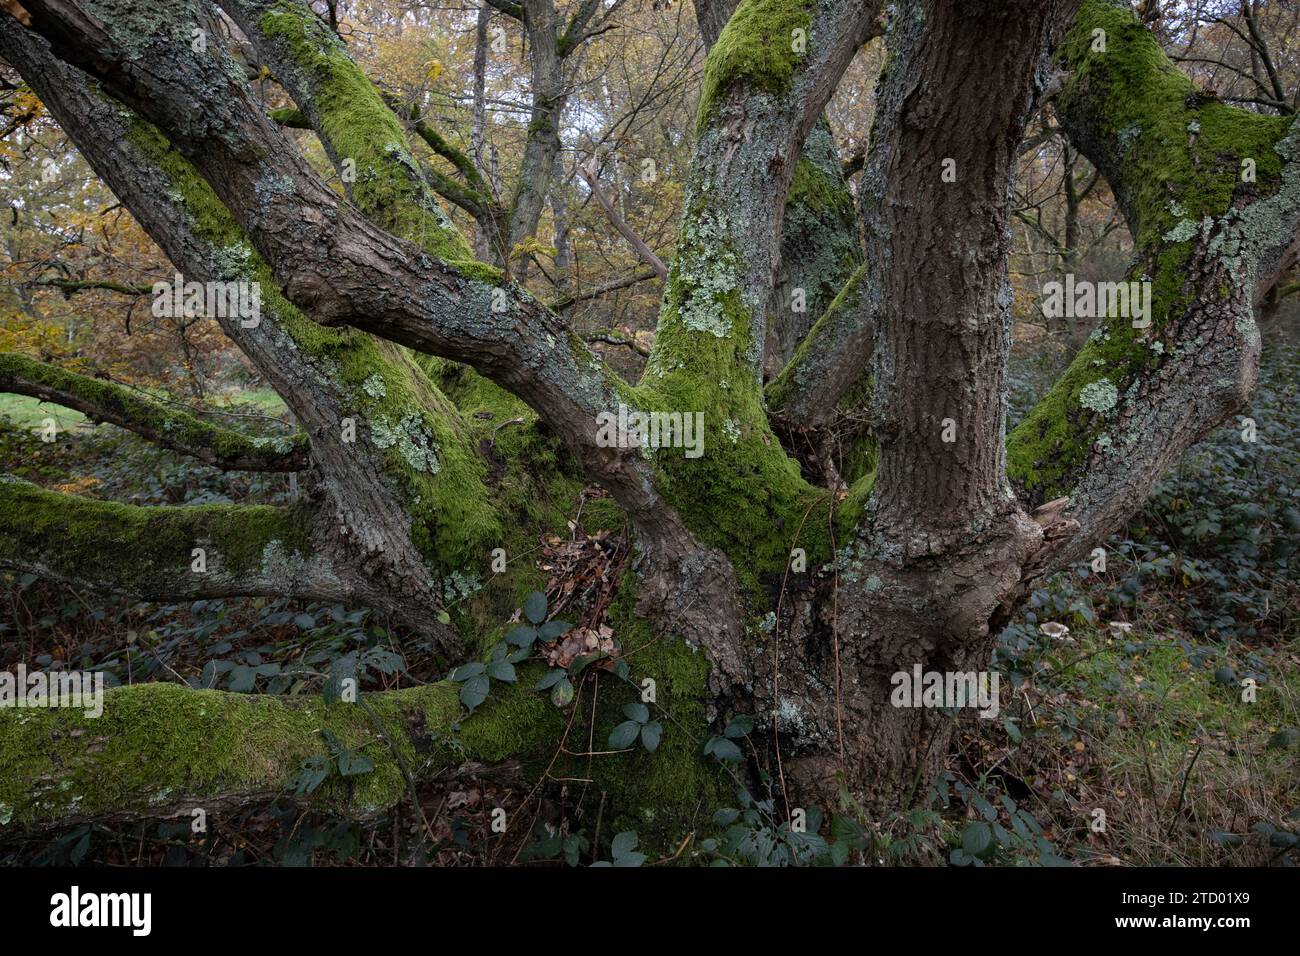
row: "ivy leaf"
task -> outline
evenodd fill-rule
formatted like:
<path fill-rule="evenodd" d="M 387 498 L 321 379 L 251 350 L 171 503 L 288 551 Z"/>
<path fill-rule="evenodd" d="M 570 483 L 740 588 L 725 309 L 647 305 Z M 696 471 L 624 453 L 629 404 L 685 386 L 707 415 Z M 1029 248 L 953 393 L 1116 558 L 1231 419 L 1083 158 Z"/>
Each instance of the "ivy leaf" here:
<path fill-rule="evenodd" d="M 627 718 L 640 724 L 645 724 L 649 719 L 649 708 L 643 703 L 635 702 L 624 705 L 623 712 Z"/>
<path fill-rule="evenodd" d="M 1242 835 L 1224 831 L 1212 830 L 1207 831 L 1207 836 L 1215 843 L 1222 846 L 1241 846 L 1244 842 L 1244 838 Z"/>
<path fill-rule="evenodd" d="M 1005 729 L 1011 742 L 1017 744 L 1021 742 L 1022 738 L 1022 733 L 1010 716 L 1004 716 L 1003 723 Z"/>
<path fill-rule="evenodd" d="M 572 626 L 569 622 L 558 620 L 552 620 L 542 625 L 540 629 L 541 638 L 545 641 L 550 642 L 567 632 Z"/>
<path fill-rule="evenodd" d="M 535 628 L 525 625 L 520 625 L 509 632 L 506 636 L 506 641 L 510 644 L 528 648 L 537 640 L 538 632 Z"/>
<path fill-rule="evenodd" d="M 545 595 L 540 592 L 534 591 L 527 596 L 523 609 L 525 617 L 534 625 L 541 625 L 545 619 L 547 608 L 547 601 Z"/>
<path fill-rule="evenodd" d="M 295 794 L 300 796 L 314 792 L 324 781 L 328 775 L 329 769 L 329 759 L 322 755 L 315 755 L 307 758 L 302 762 L 295 786 Z"/>
<path fill-rule="evenodd" d="M 374 763 L 369 757 L 349 750 L 343 750 L 338 755 L 338 766 L 341 775 L 345 777 L 364 774 L 374 770 Z"/>
<path fill-rule="evenodd" d="M 705 754 L 711 754 L 721 762 L 739 762 L 742 758 L 742 753 L 738 746 L 724 737 L 714 736 L 706 745 Z"/>
<path fill-rule="evenodd" d="M 611 842 L 611 853 L 615 860 L 628 854 L 635 850 L 639 842 L 638 834 L 634 831 L 625 831 L 617 834 Z"/>
<path fill-rule="evenodd" d="M 645 724 L 641 728 L 641 740 L 647 751 L 653 753 L 658 747 L 661 741 L 663 730 L 662 724 L 656 720 Z"/>
<path fill-rule="evenodd" d="M 256 677 L 253 668 L 246 665 L 237 665 L 230 673 L 228 680 L 228 688 L 231 692 L 244 693 L 254 690 Z"/>
<path fill-rule="evenodd" d="M 569 670 L 570 675 L 575 677 L 581 674 L 591 664 L 603 659 L 607 656 L 605 652 L 599 651 L 590 654 L 577 656 L 570 665 Z"/>
<path fill-rule="evenodd" d="M 470 677 L 463 685 L 460 692 L 460 700 L 471 711 L 484 702 L 488 696 L 490 684 L 489 679 L 483 674 Z"/>
<path fill-rule="evenodd" d="M 609 735 L 608 744 L 611 749 L 619 750 L 627 748 L 635 741 L 641 729 L 641 725 L 632 719 L 618 724 Z"/>
<path fill-rule="evenodd" d="M 576 834 L 572 834 L 565 838 L 563 845 L 563 852 L 566 863 L 571 867 L 576 867 L 578 864 L 580 852 L 584 849 L 587 842 L 586 838 Z"/>
<path fill-rule="evenodd" d="M 972 821 L 966 825 L 962 832 L 961 839 L 961 849 L 970 856 L 981 859 L 987 856 L 993 847 L 993 833 L 991 827 L 984 821 Z"/>
<path fill-rule="evenodd" d="M 869 844 L 869 838 L 865 829 L 858 821 L 850 817 L 836 815 L 832 817 L 831 828 L 831 835 L 836 844 L 845 846 L 847 850 L 865 850 Z"/>
<path fill-rule="evenodd" d="M 1298 740 L 1300 740 L 1300 730 L 1293 728 L 1283 728 L 1271 736 L 1266 745 L 1266 749 L 1285 749 L 1289 747 Z"/>

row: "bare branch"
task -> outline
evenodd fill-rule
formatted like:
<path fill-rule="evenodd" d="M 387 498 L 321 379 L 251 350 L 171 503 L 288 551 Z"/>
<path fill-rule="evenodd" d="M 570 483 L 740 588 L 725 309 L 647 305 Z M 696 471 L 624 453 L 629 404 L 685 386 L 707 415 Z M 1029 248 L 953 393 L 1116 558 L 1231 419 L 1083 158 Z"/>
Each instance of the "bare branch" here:
<path fill-rule="evenodd" d="M 600 297 L 614 291 L 629 287 L 643 281 L 659 278 L 658 274 L 653 268 L 606 281 L 581 290 L 576 290 L 550 303 L 549 306 L 553 311 L 560 312 L 572 307 L 576 303 Z"/>
<path fill-rule="evenodd" d="M 668 273 L 667 267 L 663 262 L 617 212 L 612 203 L 600 187 L 596 175 L 594 155 L 587 165 L 578 167 L 579 173 L 604 211 L 607 218 L 617 231 L 625 238 L 638 254 L 653 270 L 660 279 L 667 279 Z"/>

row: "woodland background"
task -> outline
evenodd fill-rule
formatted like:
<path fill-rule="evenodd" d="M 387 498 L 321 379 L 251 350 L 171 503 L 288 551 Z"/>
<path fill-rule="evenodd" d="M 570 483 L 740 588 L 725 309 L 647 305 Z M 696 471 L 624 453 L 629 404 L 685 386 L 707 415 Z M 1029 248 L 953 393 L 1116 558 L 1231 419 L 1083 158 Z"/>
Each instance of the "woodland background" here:
<path fill-rule="evenodd" d="M 882 824 L 872 854 L 889 863 L 973 862 L 954 853 L 968 824 L 1000 805 L 1064 860 L 1090 865 L 1300 863 L 1300 466 L 1297 376 L 1300 275 L 1279 280 L 1263 307 L 1264 369 L 1247 413 L 1259 426 L 1254 444 L 1228 426 L 1189 452 L 1123 534 L 1111 542 L 1105 574 L 1058 574 L 1002 634 L 995 661 L 1004 678 L 1002 717 L 964 722 L 958 754 L 930 805 Z M 284 407 L 210 319 L 154 318 L 149 288 L 176 271 L 89 168 L 14 71 L 0 69 L 0 348 L 110 379 L 266 436 L 293 431 Z M 705 50 L 689 3 L 634 0 L 620 4 L 573 68 L 557 175 L 536 234 L 516 251 L 529 255 L 523 281 L 543 301 L 565 304 L 570 324 L 633 381 L 653 337 L 662 285 L 595 200 L 578 169 L 591 168 L 617 212 L 661 259 L 671 261 Z M 0 669 L 19 663 L 104 670 L 110 682 L 175 681 L 245 693 L 313 693 L 339 657 L 361 659 L 364 689 L 390 688 L 444 676 L 433 649 L 398 639 L 387 621 L 366 609 L 257 598 L 159 606 L 100 597 L 23 576 L 0 574 Z M 0 863 L 363 864 L 429 861 L 450 865 L 557 860 L 590 862 L 594 835 L 555 834 L 547 822 L 578 812 L 600 829 L 601 796 L 578 784 L 543 792 L 450 781 L 422 786 L 415 802 L 378 821 L 345 821 L 275 803 L 200 837 L 185 822 L 84 825 L 53 834 L 0 835 Z M 510 196 L 529 117 L 529 62 L 517 22 L 473 5 L 364 0 L 325 7 L 368 72 L 422 111 L 480 166 L 495 196 Z M 1101 282 L 1123 275 L 1131 242 L 1107 185 L 1055 129 L 1049 108 L 1021 150 L 1012 274 L 1016 295 L 1012 423 L 1032 406 L 1092 330 L 1087 320 L 1045 320 L 1038 308 L 1043 285 L 1066 274 Z M 0 470 L 54 489 L 139 504 L 279 503 L 296 494 L 289 475 L 225 474 L 76 413 L 20 396 L 0 395 Z M 1208 95 L 1280 114 L 1300 109 L 1300 3 L 1206 1 L 1139 5 L 1167 51 Z M 603 529 L 597 549 L 580 508 L 567 515 L 569 534 L 536 541 L 537 584 L 553 601 L 592 585 L 619 555 L 620 529 Z M 861 169 L 883 49 L 876 40 L 857 56 L 827 111 L 846 173 Z M 496 806 L 528 814 L 535 826 L 504 839 L 489 827 Z M 475 109 L 475 47 L 497 44 L 483 68 L 482 113 Z M 311 133 L 295 134 L 327 179 L 336 176 Z M 1241 704 L 1238 683 L 1251 676 L 1267 689 L 1254 706 Z M 1017 863 L 1014 838 L 983 863 Z M 1104 832 L 1085 826 L 1092 808 L 1111 808 Z M 426 149 L 420 158 L 450 174 L 446 161 Z M 702 833 L 681 858 L 705 856 Z M 39 435 L 48 418 L 59 428 L 53 443 Z M 448 207 L 469 235 L 473 221 Z"/>

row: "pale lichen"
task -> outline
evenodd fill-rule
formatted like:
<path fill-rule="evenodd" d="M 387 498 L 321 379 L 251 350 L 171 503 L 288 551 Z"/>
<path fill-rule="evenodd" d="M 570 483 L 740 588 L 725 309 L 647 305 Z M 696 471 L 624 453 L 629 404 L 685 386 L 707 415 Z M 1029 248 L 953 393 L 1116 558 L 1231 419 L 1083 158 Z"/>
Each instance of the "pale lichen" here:
<path fill-rule="evenodd" d="M 1115 385 L 1107 379 L 1101 379 L 1084 386 L 1079 392 L 1079 403 L 1083 407 L 1099 413 L 1106 413 L 1115 407 L 1119 398 L 1119 392 Z"/>

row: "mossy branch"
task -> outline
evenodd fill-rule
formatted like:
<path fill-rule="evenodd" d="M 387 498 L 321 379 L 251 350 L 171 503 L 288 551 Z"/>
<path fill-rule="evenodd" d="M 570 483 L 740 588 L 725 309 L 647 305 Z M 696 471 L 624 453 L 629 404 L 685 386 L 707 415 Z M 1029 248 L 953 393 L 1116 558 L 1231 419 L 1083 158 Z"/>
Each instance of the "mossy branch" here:
<path fill-rule="evenodd" d="M 86 821 L 189 816 L 195 808 L 212 815 L 292 795 L 305 759 L 325 758 L 331 769 L 323 785 L 299 799 L 317 808 L 361 819 L 387 810 L 407 797 L 409 786 L 456 774 L 515 769 L 531 783 L 546 776 L 587 779 L 610 798 L 611 816 L 637 827 L 644 836 L 676 835 L 708 819 L 723 795 L 721 774 L 699 752 L 707 731 L 707 662 L 682 642 L 653 638 L 644 622 L 625 621 L 619 626 L 629 644 L 637 646 L 636 671 L 655 677 L 659 696 L 655 708 L 668 729 L 657 751 L 586 755 L 589 727 L 600 742 L 625 718 L 622 708 L 636 693 L 608 676 L 588 672 L 570 714 L 533 688 L 541 668 L 525 667 L 517 684 L 494 683 L 490 698 L 470 715 L 459 702 L 459 685 L 446 681 L 392 691 L 362 692 L 358 703 L 325 703 L 318 695 L 274 696 L 199 690 L 171 683 L 149 683 L 106 690 L 98 717 L 77 708 L 0 708 L 0 829 L 34 830 Z M 368 757 L 375 769 L 344 778 L 331 759 L 330 737 L 337 745 Z M 568 737 L 566 726 L 583 729 Z"/>
<path fill-rule="evenodd" d="M 551 706 L 540 695 L 492 715 L 503 723 L 518 720 L 522 729 L 516 736 L 499 735 L 490 722 L 471 719 L 458 726 L 463 714 L 454 684 L 441 683 L 365 696 L 366 707 L 344 702 L 326 705 L 319 696 L 283 697 L 237 694 L 162 683 L 117 687 L 104 692 L 102 716 L 94 717 L 77 708 L 0 709 L 0 816 L 9 827 L 27 830 L 92 820 L 185 816 L 198 807 L 209 813 L 239 808 L 291 793 L 305 759 L 330 756 L 328 737 L 370 759 L 375 769 L 346 779 L 333 769 L 325 783 L 307 798 L 315 806 L 365 818 L 396 805 L 406 794 L 402 763 L 421 781 L 471 760 L 492 763 L 556 737 L 558 727 L 541 708 Z"/>
<path fill-rule="evenodd" d="M 1071 142 L 1105 175 L 1133 232 L 1136 257 L 1125 284 L 1149 284 L 1149 313 L 1138 318 L 1131 309 L 1112 309 L 1054 387 L 1007 439 L 1008 472 L 1034 503 L 1068 494 L 1081 531 L 1063 543 L 1049 568 L 1079 557 L 1087 546 L 1123 521 L 1179 454 L 1242 405 L 1254 384 L 1260 343 L 1251 305 L 1274 280 L 1300 217 L 1300 129 L 1291 118 L 1261 115 L 1230 106 L 1204 94 L 1167 59 L 1158 42 L 1125 5 L 1102 0 L 1084 0 L 1060 54 L 1069 76 L 1056 98 L 1056 113 Z"/>
<path fill-rule="evenodd" d="M 139 434 L 154 443 L 227 471 L 283 472 L 304 470 L 309 464 L 306 435 L 276 438 L 253 438 L 203 420 L 187 412 L 164 404 L 126 386 L 39 362 L 17 353 L 0 353 L 0 391 L 30 396 L 82 412 L 94 422 L 107 422 Z"/>
<path fill-rule="evenodd" d="M 498 11 L 519 21 L 524 22 L 526 18 L 526 14 L 524 5 L 520 3 L 511 2 L 511 0 L 485 0 L 488 4 Z"/>
<path fill-rule="evenodd" d="M 472 159 L 466 154 L 454 146 L 423 119 L 417 118 L 411 124 L 411 129 L 438 155 L 451 162 L 465 179 L 474 193 L 488 200 L 490 191 Z"/>
<path fill-rule="evenodd" d="M 152 286 L 133 286 L 106 280 L 81 280 L 41 279 L 30 282 L 29 286 L 58 288 L 68 298 L 81 291 L 94 290 L 112 291 L 123 295 L 134 296 L 150 295 Z"/>
<path fill-rule="evenodd" d="M 295 107 L 279 108 L 270 110 L 269 114 L 272 120 L 282 127 L 300 129 L 311 129 L 311 123 L 304 113 Z"/>
<path fill-rule="evenodd" d="M 407 148 L 402 127 L 375 87 L 349 54 L 342 40 L 306 4 L 292 0 L 241 0 L 231 4 L 230 12 L 292 96 L 303 117 L 317 133 L 336 167 L 354 173 L 343 178 L 350 196 L 367 217 L 391 233 L 413 240 L 445 262 L 473 262 L 472 252 L 439 203 Z"/>
<path fill-rule="evenodd" d="M 49 491 L 7 476 L 0 476 L 0 567 L 37 574 L 94 590 L 126 594 L 139 600 L 168 600 L 239 596 L 279 595 L 331 601 L 346 600 L 350 594 L 326 556 L 309 542 L 309 512 L 303 507 L 211 505 L 175 507 L 135 506 Z"/>

